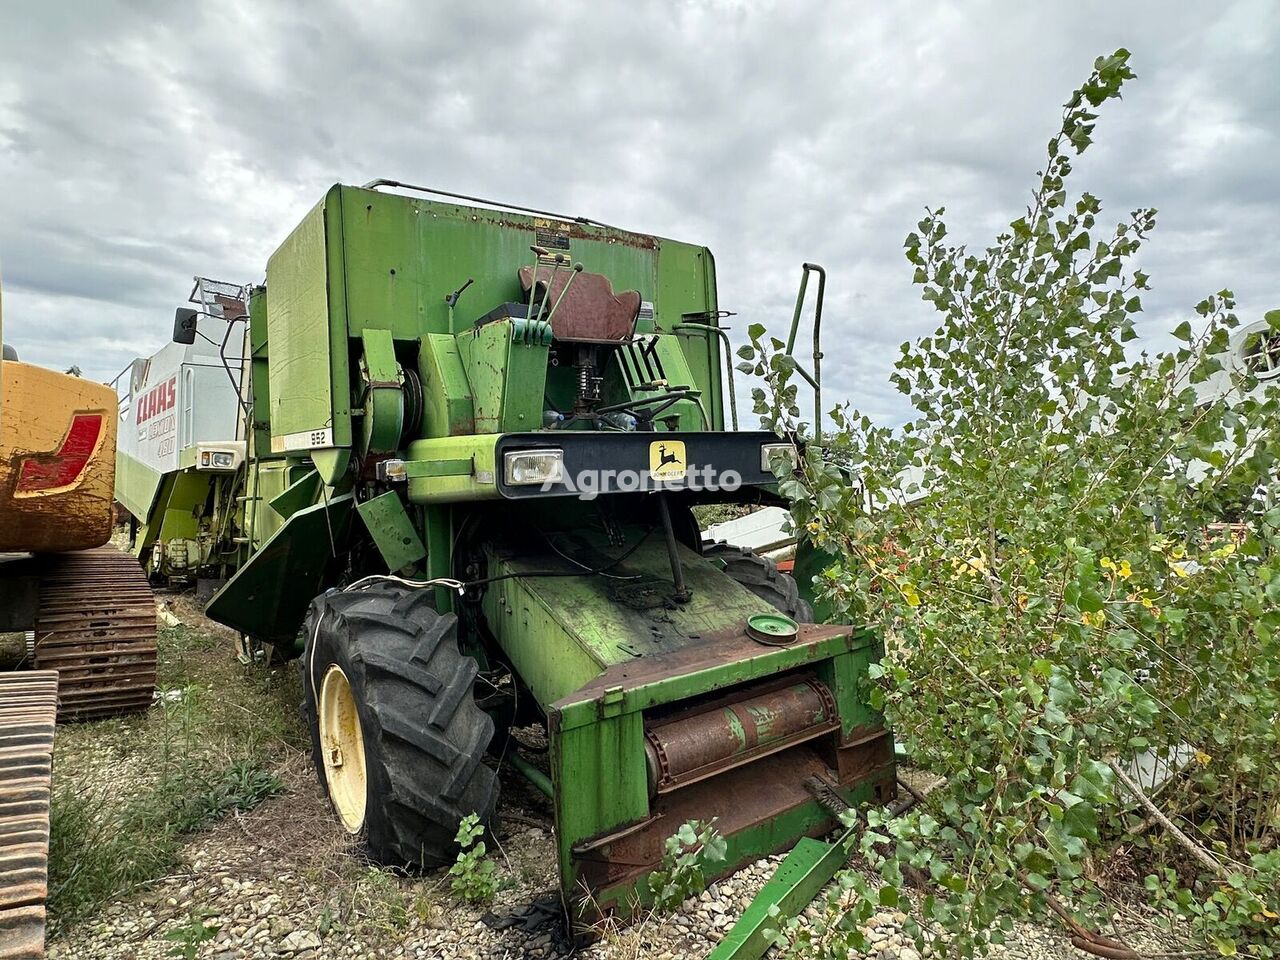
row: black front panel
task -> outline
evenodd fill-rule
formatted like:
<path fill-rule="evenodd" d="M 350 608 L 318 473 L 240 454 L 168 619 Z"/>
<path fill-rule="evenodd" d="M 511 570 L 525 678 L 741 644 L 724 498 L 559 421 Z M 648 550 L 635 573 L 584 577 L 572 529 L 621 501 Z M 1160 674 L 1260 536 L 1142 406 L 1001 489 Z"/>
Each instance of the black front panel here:
<path fill-rule="evenodd" d="M 734 490 L 741 486 L 762 486 L 777 482 L 772 473 L 761 469 L 761 446 L 781 442 L 779 437 L 767 431 L 737 432 L 594 432 L 567 430 L 503 435 L 497 443 L 496 471 L 499 490 L 505 498 L 583 496 L 661 490 Z M 506 481 L 506 453 L 542 449 L 563 450 L 563 473 L 561 481 L 552 484 L 508 485 Z"/>

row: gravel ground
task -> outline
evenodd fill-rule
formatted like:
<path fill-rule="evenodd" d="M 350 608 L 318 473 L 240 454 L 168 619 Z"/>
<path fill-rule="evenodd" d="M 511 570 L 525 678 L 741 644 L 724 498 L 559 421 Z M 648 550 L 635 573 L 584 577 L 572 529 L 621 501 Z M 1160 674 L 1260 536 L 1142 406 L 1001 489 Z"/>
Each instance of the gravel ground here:
<path fill-rule="evenodd" d="M 555 856 L 547 801 L 514 772 L 504 769 L 496 857 L 509 884 L 486 911 L 454 902 L 444 870 L 416 879 L 399 877 L 366 864 L 330 815 L 304 752 L 293 747 L 275 768 L 286 790 L 247 813 L 234 814 L 189 839 L 177 870 L 143 890 L 109 905 L 95 917 L 58 934 L 48 945 L 49 960 L 142 960 L 183 955 L 183 945 L 203 923 L 217 932 L 196 948 L 195 956 L 217 960 L 284 957 L 306 960 L 325 958 L 535 958 L 560 956 L 561 939 L 550 929 L 492 928 L 484 914 L 506 916 L 555 889 Z M 603 960 L 669 960 L 702 957 L 721 939 L 782 859 L 775 857 L 755 863 L 686 902 L 675 915 L 604 928 L 601 940 L 578 955 Z M 74 768 L 77 783 L 148 776 L 146 768 L 130 760 L 128 727 L 108 723 L 79 726 L 59 753 L 57 770 Z M 1059 929 L 1022 926 L 996 955 L 1021 960 L 1063 960 L 1087 956 L 1072 949 Z M 903 913 L 877 913 L 868 928 L 874 960 L 923 960 L 901 934 Z M 809 922 L 821 922 L 817 907 L 808 908 Z"/>

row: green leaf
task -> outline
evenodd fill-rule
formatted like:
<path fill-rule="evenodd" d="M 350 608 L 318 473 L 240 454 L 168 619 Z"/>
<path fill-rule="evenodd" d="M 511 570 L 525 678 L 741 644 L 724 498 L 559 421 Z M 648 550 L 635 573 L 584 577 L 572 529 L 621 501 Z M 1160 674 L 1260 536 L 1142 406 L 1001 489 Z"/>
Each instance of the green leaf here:
<path fill-rule="evenodd" d="M 1048 889 L 1051 885 L 1049 880 L 1041 874 L 1032 872 L 1026 875 L 1026 884 L 1034 890 L 1041 891 Z"/>
<path fill-rule="evenodd" d="M 1100 612 L 1104 606 L 1104 600 L 1100 593 L 1091 588 L 1084 588 L 1080 593 L 1078 604 L 1079 609 L 1086 612 L 1093 613 Z"/>

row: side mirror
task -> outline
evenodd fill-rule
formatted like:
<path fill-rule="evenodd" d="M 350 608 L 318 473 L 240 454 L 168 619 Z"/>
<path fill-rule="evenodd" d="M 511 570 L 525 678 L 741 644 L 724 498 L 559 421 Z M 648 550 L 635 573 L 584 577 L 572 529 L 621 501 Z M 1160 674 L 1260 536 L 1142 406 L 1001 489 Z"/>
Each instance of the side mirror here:
<path fill-rule="evenodd" d="M 175 314 L 172 339 L 174 343 L 193 344 L 196 338 L 198 311 L 188 308 L 177 308 Z"/>

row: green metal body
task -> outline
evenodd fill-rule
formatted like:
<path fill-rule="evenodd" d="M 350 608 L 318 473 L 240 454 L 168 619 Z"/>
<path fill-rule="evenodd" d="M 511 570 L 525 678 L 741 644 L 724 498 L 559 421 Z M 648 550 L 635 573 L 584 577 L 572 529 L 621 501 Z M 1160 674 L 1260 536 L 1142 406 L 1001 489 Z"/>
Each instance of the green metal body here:
<path fill-rule="evenodd" d="M 546 774 L 522 756 L 510 761 L 553 799 L 563 895 L 599 910 L 629 911 L 649 899 L 645 878 L 661 858 L 663 840 L 688 819 L 715 817 L 729 844 L 725 871 L 830 829 L 834 821 L 803 786 L 809 777 L 824 779 L 852 805 L 892 791 L 892 743 L 859 686 L 878 650 L 874 636 L 855 627 L 802 625 L 795 643 L 772 647 L 749 638 L 745 620 L 774 609 L 701 556 L 692 503 L 722 500 L 777 502 L 760 448 L 776 436 L 725 431 L 722 334 L 711 252 L 702 247 L 601 226 L 334 186 L 269 259 L 266 286 L 251 298 L 248 468 L 224 507 L 234 518 L 239 569 L 209 604 L 208 615 L 254 637 L 289 647 L 311 599 L 325 589 L 373 573 L 483 581 L 462 600 L 452 588 L 436 587 L 436 609 L 458 613 L 462 643 L 486 672 L 513 674 L 517 715 L 545 721 L 550 743 Z M 644 301 L 633 341 L 598 351 L 599 405 L 669 401 L 645 433 L 601 429 L 595 421 L 556 420 L 574 407 L 582 346 L 557 340 L 548 319 L 529 308 L 516 271 L 532 261 L 531 244 L 560 254 Z M 705 765 L 670 790 L 654 784 L 655 731 L 721 716 L 724 704 L 792 689 L 822 689 L 835 719 L 788 739 L 763 737 Z M 566 464 L 650 472 L 678 449 L 688 466 L 729 466 L 746 477 L 741 490 L 633 492 L 615 484 L 593 498 L 511 485 L 504 473 L 507 452 L 550 447 L 562 449 Z M 676 599 L 658 497 L 669 503 L 688 600 Z M 757 718 L 762 732 L 774 718 L 766 710 Z"/>
<path fill-rule="evenodd" d="M 390 570 L 409 569 L 426 556 L 426 549 L 402 501 L 393 490 L 359 503 L 356 509 L 364 525 Z"/>
<path fill-rule="evenodd" d="M 825 551 L 819 549 L 807 540 L 801 540 L 797 545 L 793 574 L 800 588 L 801 595 L 812 605 L 816 622 L 827 622 L 832 619 L 833 611 L 830 601 L 819 596 L 814 585 L 816 580 L 839 559 Z"/>
<path fill-rule="evenodd" d="M 653 320 L 641 319 L 636 332 L 671 337 L 661 348 L 686 368 L 678 372 L 702 389 L 713 429 L 723 429 L 719 342 L 675 335 L 670 329 L 690 317 L 714 316 L 716 309 L 714 262 L 707 248 L 617 230 L 334 186 L 269 260 L 265 307 L 271 356 L 266 379 L 272 453 L 319 448 L 311 434 L 324 434 L 329 448 L 352 447 L 351 341 L 368 329 L 388 330 L 398 347 L 419 343 L 418 362 L 429 370 L 449 368 L 448 377 L 423 379 L 441 386 L 426 399 L 433 436 L 461 434 L 497 432 L 495 418 L 505 414 L 506 430 L 539 428 L 546 363 L 520 362 L 518 346 L 535 353 L 546 344 L 532 331 L 520 331 L 504 345 L 499 330 L 477 333 L 473 323 L 495 305 L 523 299 L 515 270 L 530 261 L 529 247 L 539 236 L 560 238 L 586 270 L 606 275 L 617 290 L 636 289 L 653 307 Z M 473 282 L 453 308 L 444 298 L 469 280 Z M 682 426 L 696 430 L 697 410 L 681 410 Z M 546 387 L 553 399 L 567 382 Z M 521 413 L 535 422 L 519 422 Z"/>

